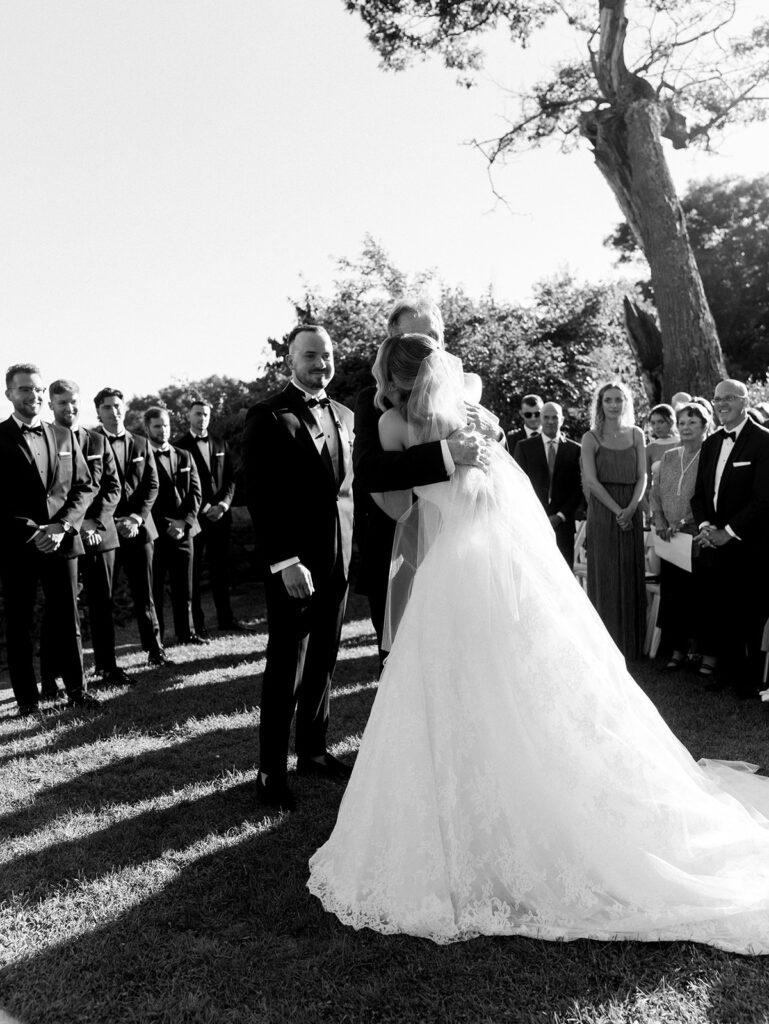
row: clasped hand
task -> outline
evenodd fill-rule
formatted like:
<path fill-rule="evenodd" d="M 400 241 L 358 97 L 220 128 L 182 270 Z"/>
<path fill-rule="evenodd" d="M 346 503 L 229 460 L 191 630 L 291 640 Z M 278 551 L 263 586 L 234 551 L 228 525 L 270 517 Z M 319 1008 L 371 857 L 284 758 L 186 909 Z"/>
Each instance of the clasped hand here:
<path fill-rule="evenodd" d="M 446 438 L 451 457 L 455 464 L 487 468 L 490 456 L 488 439 L 473 428 L 463 427 L 456 430 Z"/>
<path fill-rule="evenodd" d="M 42 553 L 52 553 L 57 551 L 62 541 L 65 534 L 63 527 L 59 524 L 49 524 L 39 527 L 32 539 L 37 549 Z"/>
<path fill-rule="evenodd" d="M 134 539 L 138 534 L 139 530 L 139 526 L 135 520 L 129 516 L 114 519 L 118 534 L 127 539 Z"/>
<path fill-rule="evenodd" d="M 632 520 L 636 510 L 630 506 L 620 509 L 616 516 L 617 523 L 620 529 L 626 531 L 632 528 Z"/>
<path fill-rule="evenodd" d="M 734 538 L 727 530 L 716 528 L 712 526 L 705 526 L 701 530 L 694 538 L 693 542 L 703 548 L 716 548 L 721 547 L 730 542 Z"/>

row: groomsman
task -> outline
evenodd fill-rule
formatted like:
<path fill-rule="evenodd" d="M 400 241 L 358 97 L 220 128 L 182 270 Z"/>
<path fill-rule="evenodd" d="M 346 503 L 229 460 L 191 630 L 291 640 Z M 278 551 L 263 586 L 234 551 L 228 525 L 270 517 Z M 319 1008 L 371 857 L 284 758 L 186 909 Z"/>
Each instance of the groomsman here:
<path fill-rule="evenodd" d="M 739 697 L 751 698 L 762 688 L 763 668 L 762 635 L 769 611 L 769 595 L 763 583 L 769 571 L 769 432 L 747 416 L 749 402 L 747 389 L 741 381 L 727 379 L 717 385 L 713 402 L 723 427 L 705 440 L 701 449 L 692 510 L 700 531 L 695 540 L 702 548 L 703 567 L 710 577 L 712 590 L 719 604 L 713 624 L 717 651 L 717 681 L 706 684 L 706 689 L 720 689 L 731 684 Z"/>
<path fill-rule="evenodd" d="M 265 559 L 268 641 L 262 689 L 260 727 L 260 769 L 256 792 L 261 802 L 288 811 L 296 805 L 286 780 L 290 724 L 296 709 L 297 773 L 346 779 L 352 770 L 326 750 L 331 679 L 337 656 L 347 591 L 353 520 L 351 444 L 354 417 L 348 408 L 327 398 L 325 389 L 335 375 L 332 341 L 323 327 L 303 324 L 290 332 L 287 361 L 293 376 L 284 390 L 249 409 L 244 436 L 244 465 L 247 501 L 261 554 Z"/>
<path fill-rule="evenodd" d="M 121 494 L 121 487 L 111 447 L 102 433 L 79 426 L 80 389 L 74 381 L 59 378 L 49 386 L 49 405 L 57 425 L 73 432 L 85 457 L 94 491 L 80 530 L 80 536 L 84 549 L 79 561 L 92 631 L 95 667 L 105 685 L 118 685 L 132 683 L 132 679 L 116 662 L 114 626 L 111 610 L 111 598 L 116 552 L 120 545 L 114 521 L 114 512 Z M 58 655 L 48 624 L 49 613 L 46 608 L 41 631 L 41 681 L 44 696 L 55 697 Z"/>
<path fill-rule="evenodd" d="M 543 405 L 543 400 L 538 394 L 524 395 L 521 402 L 520 411 L 522 426 L 516 430 L 509 431 L 507 435 L 508 450 L 514 454 L 516 445 L 521 441 L 530 439 L 535 436 L 539 436 L 542 428 L 542 422 L 541 417 Z"/>
<path fill-rule="evenodd" d="M 230 599 L 229 576 L 231 520 L 230 509 L 235 491 L 235 475 L 230 454 L 224 441 L 210 433 L 211 406 L 202 399 L 194 399 L 190 404 L 187 415 L 190 430 L 172 443 L 191 453 L 200 479 L 202 502 L 198 518 L 200 529 L 193 541 L 192 615 L 195 632 L 201 636 L 206 635 L 205 620 L 201 599 L 201 583 L 204 559 L 207 565 L 219 630 L 234 632 L 242 631 L 246 627 L 233 616 Z"/>
<path fill-rule="evenodd" d="M 541 409 L 542 432 L 517 443 L 513 455 L 530 480 L 555 532 L 556 544 L 571 568 L 574 560 L 575 515 L 584 503 L 581 481 L 580 463 L 581 445 L 565 437 L 561 431 L 564 420 L 562 408 L 557 402 L 546 402 Z"/>
<path fill-rule="evenodd" d="M 355 477 L 356 524 L 361 556 L 356 589 L 368 597 L 372 623 L 376 632 L 381 665 L 386 654 L 381 647 L 395 523 L 370 497 L 370 493 L 406 489 L 448 480 L 457 464 L 478 465 L 482 447 L 477 435 L 458 430 L 447 439 L 415 446 L 404 452 L 384 451 L 379 440 L 378 423 L 381 412 L 374 404 L 375 386 L 369 386 L 360 392 L 355 405 L 355 440 L 353 454 Z M 439 308 L 428 299 L 402 299 L 392 308 L 388 321 L 388 336 L 417 332 L 434 338 L 443 346 L 444 323 Z M 478 425 L 483 427 L 482 410 L 478 407 Z"/>
<path fill-rule="evenodd" d="M 14 409 L 10 417 L 0 424 L 0 475 L 4 483 L 0 497 L 0 574 L 5 608 L 8 669 L 20 717 L 35 713 L 40 702 L 34 666 L 32 631 L 38 580 L 42 585 L 49 621 L 49 635 L 58 652 L 59 663 L 70 706 L 96 707 L 99 701 L 85 692 L 79 617 L 77 606 L 77 557 L 84 551 L 79 533 L 93 490 L 85 459 L 71 431 L 39 419 L 45 391 L 38 367 L 31 363 L 11 365 L 6 374 L 6 396 Z"/>
<path fill-rule="evenodd" d="M 202 645 L 207 642 L 192 631 L 192 585 L 193 539 L 199 532 L 198 513 L 201 503 L 201 491 L 199 479 L 191 454 L 170 444 L 170 419 L 168 411 L 159 407 L 151 407 L 145 411 L 143 418 L 145 431 L 152 447 L 158 474 L 158 494 L 153 507 L 153 516 L 158 532 L 154 545 L 153 564 L 153 598 L 159 625 L 161 644 L 164 638 L 164 610 L 165 580 L 169 578 L 174 629 L 177 643 Z"/>
<path fill-rule="evenodd" d="M 96 429 L 106 436 L 112 448 L 121 485 L 121 494 L 114 517 L 119 540 L 117 568 L 124 568 L 131 593 L 142 646 L 147 653 L 149 666 L 159 667 L 170 662 L 161 645 L 159 627 L 152 594 L 152 575 L 153 543 L 158 534 L 151 513 L 158 491 L 158 476 L 152 451 L 146 438 L 131 433 L 124 428 L 125 406 L 122 392 L 114 388 L 102 388 L 94 398 L 99 425 Z M 112 616 L 112 594 L 108 610 Z"/>

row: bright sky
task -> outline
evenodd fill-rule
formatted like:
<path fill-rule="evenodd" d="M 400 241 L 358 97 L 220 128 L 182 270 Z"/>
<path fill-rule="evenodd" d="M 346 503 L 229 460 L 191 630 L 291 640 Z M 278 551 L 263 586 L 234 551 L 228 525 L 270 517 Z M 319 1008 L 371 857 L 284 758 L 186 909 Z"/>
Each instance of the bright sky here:
<path fill-rule="evenodd" d="M 88 400 L 106 383 L 130 393 L 148 393 L 170 382 L 218 373 L 254 379 L 267 335 L 279 336 L 293 325 L 289 297 L 301 297 L 303 279 L 326 288 L 333 278 L 335 257 L 356 257 L 368 231 L 410 272 L 435 266 L 446 281 L 477 295 L 491 285 L 500 298 L 525 300 L 533 283 L 567 265 L 581 278 L 595 280 L 611 275 L 611 257 L 601 244 L 620 215 L 586 148 L 566 158 L 554 150 L 520 156 L 494 179 L 509 205 L 494 202 L 482 157 L 464 142 L 501 131 L 504 100 L 497 83 L 516 86 L 536 76 L 544 50 L 536 47 L 523 58 L 501 41 L 493 42 L 488 75 L 477 90 L 462 90 L 437 61 L 397 75 L 381 71 L 359 20 L 346 13 L 342 0 L 6 0 L 0 7 L 0 331 L 4 366 L 24 360 L 39 362 L 45 379 L 74 377 Z M 765 174 L 769 126 L 749 132 L 736 130 L 717 157 L 668 151 L 676 182 L 726 173 Z M 761 7 L 759 0 L 742 0 L 740 8 Z"/>

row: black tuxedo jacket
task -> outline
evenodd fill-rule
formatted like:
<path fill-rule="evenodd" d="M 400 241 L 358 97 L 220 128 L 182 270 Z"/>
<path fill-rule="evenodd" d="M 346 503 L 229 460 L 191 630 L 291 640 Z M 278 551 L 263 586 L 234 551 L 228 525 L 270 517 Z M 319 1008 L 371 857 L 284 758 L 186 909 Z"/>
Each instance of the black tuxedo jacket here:
<path fill-rule="evenodd" d="M 331 407 L 337 424 L 340 482 L 318 451 L 307 425 L 316 430 L 316 422 L 301 392 L 290 383 L 284 390 L 251 408 L 246 419 L 243 450 L 246 499 L 256 533 L 258 555 L 269 573 L 269 566 L 296 557 L 310 570 L 316 582 L 329 577 L 340 563 L 346 577 L 351 555 L 353 519 L 352 466 L 353 413 L 345 406 L 332 400 Z"/>
<path fill-rule="evenodd" d="M 125 431 L 126 449 L 125 472 L 120 464 L 120 460 L 115 456 L 116 465 L 121 484 L 121 495 L 113 515 L 118 518 L 136 514 L 141 518 L 143 525 L 139 531 L 139 537 L 144 541 L 157 538 L 157 530 L 153 521 L 151 511 L 158 492 L 158 476 L 154 458 L 148 440 L 144 437 Z M 98 433 L 107 434 L 102 427 L 96 427 Z"/>
<path fill-rule="evenodd" d="M 200 482 L 202 497 L 201 510 L 224 501 L 229 510 L 234 497 L 236 482 L 231 456 L 225 442 L 209 433 L 207 443 L 209 456 L 210 468 L 207 466 L 201 450 L 202 446 L 191 433 L 189 431 L 171 443 L 176 447 L 189 452 L 194 460 Z"/>
<path fill-rule="evenodd" d="M 84 455 L 95 491 L 84 518 L 96 521 L 99 526 L 102 538 L 98 546 L 90 550 L 101 551 L 114 550 L 119 547 L 119 540 L 114 521 L 114 513 L 121 495 L 121 485 L 111 446 L 104 435 L 95 430 L 79 427 L 74 433 Z"/>
<path fill-rule="evenodd" d="M 514 455 L 516 446 L 519 442 L 533 439 L 527 434 L 526 429 L 522 427 L 517 429 L 509 431 L 506 436 L 507 440 L 508 449 L 511 454 Z M 537 435 L 537 436 L 541 439 L 541 435 Z"/>
<path fill-rule="evenodd" d="M 729 526 L 741 541 L 740 551 L 750 550 L 764 558 L 769 556 L 769 442 L 769 431 L 748 418 L 733 446 L 721 478 L 716 508 L 714 502 L 715 475 L 722 442 L 722 432 L 718 431 L 704 441 L 701 451 L 695 488 L 691 503 L 696 524 L 708 521 L 720 529 Z M 732 541 L 727 545 L 727 549 L 740 542 Z"/>
<path fill-rule="evenodd" d="M 198 514 L 201 504 L 201 485 L 192 455 L 187 451 L 172 446 L 167 458 L 154 453 L 159 483 L 158 495 L 153 506 L 153 516 L 157 529 L 164 533 L 169 518 L 184 520 L 186 524 L 185 539 L 194 536 L 200 532 Z"/>
<path fill-rule="evenodd" d="M 13 418 L 0 422 L 0 478 L 3 482 L 0 504 L 0 553 L 18 555 L 35 530 L 26 524 L 26 519 L 38 524 L 68 522 L 75 530 L 66 534 L 60 544 L 57 554 L 64 557 L 76 557 L 84 552 L 79 530 L 94 491 L 85 458 L 71 430 L 43 421 L 43 436 L 47 444 L 49 460 L 48 479 L 44 485 L 21 430 Z"/>
<path fill-rule="evenodd" d="M 540 501 L 548 515 L 561 513 L 573 527 L 575 514 L 583 501 L 580 466 L 581 445 L 562 436 L 558 444 L 551 489 L 545 448 L 541 435 L 525 440 L 519 441 L 514 450 L 514 458 L 526 473 Z"/>
<path fill-rule="evenodd" d="M 360 391 L 355 408 L 355 438 L 353 452 L 355 484 L 356 529 L 360 536 L 361 558 L 357 587 L 360 592 L 367 593 L 378 587 L 386 590 L 392 546 L 396 523 L 369 497 L 372 492 L 412 489 L 417 486 L 448 480 L 441 442 L 436 441 L 414 446 L 402 452 L 383 450 L 379 438 L 378 425 L 382 412 L 374 404 L 376 388 L 372 386 Z"/>

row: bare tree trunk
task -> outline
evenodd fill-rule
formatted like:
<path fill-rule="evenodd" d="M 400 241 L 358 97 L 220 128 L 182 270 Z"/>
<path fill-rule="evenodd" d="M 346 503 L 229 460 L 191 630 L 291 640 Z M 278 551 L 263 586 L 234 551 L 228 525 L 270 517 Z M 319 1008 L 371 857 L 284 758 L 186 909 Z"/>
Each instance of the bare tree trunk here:
<path fill-rule="evenodd" d="M 627 295 L 623 298 L 623 305 L 628 341 L 640 373 L 649 404 L 652 408 L 662 400 L 662 341 L 659 329 L 653 317 Z"/>
<path fill-rule="evenodd" d="M 709 395 L 716 382 L 726 376 L 722 353 L 687 233 L 684 214 L 674 188 L 660 140 L 666 134 L 678 148 L 686 144 L 682 117 L 656 100 L 652 86 L 626 69 L 623 54 L 626 25 L 623 0 L 600 0 L 601 38 L 595 73 L 609 106 L 584 115 L 580 127 L 593 146 L 596 163 L 613 191 L 621 209 L 647 258 L 662 332 L 662 394 L 666 397 L 679 390 Z"/>

